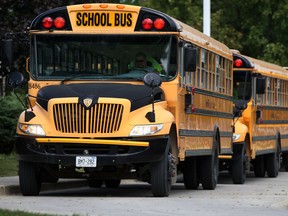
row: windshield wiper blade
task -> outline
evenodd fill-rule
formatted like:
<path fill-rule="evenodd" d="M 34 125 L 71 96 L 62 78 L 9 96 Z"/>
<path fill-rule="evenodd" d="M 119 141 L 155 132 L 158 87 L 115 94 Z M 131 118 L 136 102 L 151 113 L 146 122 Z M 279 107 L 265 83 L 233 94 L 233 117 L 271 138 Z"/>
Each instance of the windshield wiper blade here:
<path fill-rule="evenodd" d="M 62 82 L 59 84 L 64 84 L 64 82 L 72 80 L 79 77 L 91 76 L 96 75 L 100 75 L 98 74 L 78 74 L 71 76 L 60 81 Z"/>

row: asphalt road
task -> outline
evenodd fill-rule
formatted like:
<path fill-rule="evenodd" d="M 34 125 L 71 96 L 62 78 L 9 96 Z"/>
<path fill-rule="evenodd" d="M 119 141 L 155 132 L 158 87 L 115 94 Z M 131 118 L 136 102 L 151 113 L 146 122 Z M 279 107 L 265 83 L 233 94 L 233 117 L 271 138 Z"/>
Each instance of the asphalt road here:
<path fill-rule="evenodd" d="M 147 184 L 131 181 L 123 181 L 118 189 L 109 189 L 105 188 L 95 189 L 88 188 L 84 182 L 59 182 L 58 188 L 45 186 L 39 197 L 24 197 L 17 192 L 17 178 L 14 179 L 15 189 L 9 192 L 0 194 L 0 208 L 4 209 L 21 210 L 33 212 L 47 213 L 57 215 L 106 216 L 111 215 L 124 216 L 147 215 L 151 216 L 155 215 L 164 216 L 172 215 L 223 216 L 244 216 L 242 215 L 281 216 L 288 216 L 288 172 L 280 172 L 278 178 L 255 178 L 253 174 L 249 175 L 244 185 L 234 185 L 230 177 L 225 173 L 220 174 L 219 183 L 214 191 L 202 190 L 201 187 L 197 190 L 185 190 L 183 183 L 178 183 L 173 186 L 169 197 L 161 198 L 155 198 L 151 195 L 150 186 Z M 70 183 L 70 189 L 58 189 L 65 185 L 69 186 Z M 14 181 L 10 180 L 10 185 Z"/>

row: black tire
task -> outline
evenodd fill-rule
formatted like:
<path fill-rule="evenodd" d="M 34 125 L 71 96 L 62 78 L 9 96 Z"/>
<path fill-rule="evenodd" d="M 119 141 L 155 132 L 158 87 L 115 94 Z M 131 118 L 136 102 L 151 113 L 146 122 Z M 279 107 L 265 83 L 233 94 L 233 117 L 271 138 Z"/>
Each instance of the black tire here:
<path fill-rule="evenodd" d="M 266 155 L 265 156 L 265 165 L 268 177 L 272 177 L 273 178 L 277 177 L 279 172 L 280 166 L 280 149 L 277 148 L 277 151 L 273 153 Z"/>
<path fill-rule="evenodd" d="M 172 160 L 169 160 L 169 157 L 171 157 L 171 153 L 169 151 L 170 142 L 168 141 L 167 149 L 166 150 L 163 154 L 163 156 L 161 160 L 150 164 L 151 174 L 151 185 L 152 193 L 154 197 L 168 197 L 171 189 L 171 183 L 172 179 L 170 174 L 169 173 L 170 168 L 171 164 L 170 164 Z"/>
<path fill-rule="evenodd" d="M 41 183 L 41 178 L 40 171 L 37 163 L 29 162 L 20 160 L 19 163 L 19 180 L 21 193 L 25 196 L 35 196 L 39 195 L 41 187 L 42 181 Z"/>
<path fill-rule="evenodd" d="M 87 179 L 88 186 L 91 188 L 101 188 L 103 184 L 103 180 L 101 179 Z"/>
<path fill-rule="evenodd" d="M 183 167 L 183 176 L 184 184 L 186 189 L 198 189 L 200 181 L 199 180 L 197 172 L 197 158 L 195 157 L 187 157 L 184 162 Z"/>
<path fill-rule="evenodd" d="M 208 190 L 214 190 L 216 187 L 218 182 L 219 168 L 219 157 L 218 159 L 219 151 L 217 145 L 214 144 L 213 152 L 212 155 L 206 156 L 201 157 L 201 170 L 200 168 L 201 181 L 203 189 Z"/>
<path fill-rule="evenodd" d="M 248 163 L 248 159 L 246 153 L 246 148 L 245 143 L 244 145 L 241 150 L 240 149 L 239 155 L 237 155 L 235 159 L 232 160 L 232 180 L 234 184 L 244 184 L 246 179 L 246 164 Z"/>
<path fill-rule="evenodd" d="M 265 165 L 264 160 L 264 156 L 262 155 L 258 156 L 254 159 L 254 173 L 256 177 L 264 177 L 266 173 Z"/>
<path fill-rule="evenodd" d="M 121 179 L 109 179 L 105 180 L 105 182 L 106 188 L 118 188 L 121 182 Z"/>
<path fill-rule="evenodd" d="M 282 153 L 282 160 L 284 161 L 282 161 L 285 171 L 288 171 L 288 153 Z"/>

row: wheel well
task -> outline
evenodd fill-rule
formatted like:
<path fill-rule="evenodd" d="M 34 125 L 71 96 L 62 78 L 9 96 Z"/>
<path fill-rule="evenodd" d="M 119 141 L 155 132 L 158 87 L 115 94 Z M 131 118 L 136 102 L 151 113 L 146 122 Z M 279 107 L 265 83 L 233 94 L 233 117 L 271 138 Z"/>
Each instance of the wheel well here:
<path fill-rule="evenodd" d="M 215 125 L 214 128 L 213 142 L 216 141 L 217 142 L 218 140 L 218 145 L 217 148 L 218 146 L 218 151 L 220 155 L 221 153 L 221 142 L 219 129 L 217 125 Z"/>
<path fill-rule="evenodd" d="M 177 135 L 176 125 L 174 124 L 172 124 L 170 129 L 169 136 L 170 136 L 171 148 L 172 153 L 174 156 L 176 160 L 177 165 L 178 163 L 178 158 L 179 152 L 178 148 Z"/>
<path fill-rule="evenodd" d="M 280 152 L 282 151 L 281 140 L 281 136 L 280 132 L 277 132 L 276 137 L 276 146 L 277 144 L 276 149 L 276 151 L 279 144 Z"/>
<path fill-rule="evenodd" d="M 250 141 L 250 137 L 248 133 L 245 138 L 246 150 L 246 154 L 249 159 L 250 161 L 252 156 L 251 155 Z"/>

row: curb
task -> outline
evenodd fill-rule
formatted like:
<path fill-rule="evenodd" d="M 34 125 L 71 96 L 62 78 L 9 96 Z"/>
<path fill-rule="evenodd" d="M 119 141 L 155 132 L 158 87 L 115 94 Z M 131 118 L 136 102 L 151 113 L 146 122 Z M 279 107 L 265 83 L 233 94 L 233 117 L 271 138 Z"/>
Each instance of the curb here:
<path fill-rule="evenodd" d="M 77 188 L 84 187 L 88 186 L 86 180 L 64 179 L 60 179 L 59 182 L 55 183 L 43 183 L 41 187 L 41 192 L 45 191 L 56 190 L 73 188 Z M 16 195 L 21 194 L 20 187 L 20 186 L 16 184 L 6 185 L 1 185 L 1 183 L 0 184 L 0 196 L 11 195 Z M 1 182 L 1 178 L 0 177 L 0 182 Z"/>

